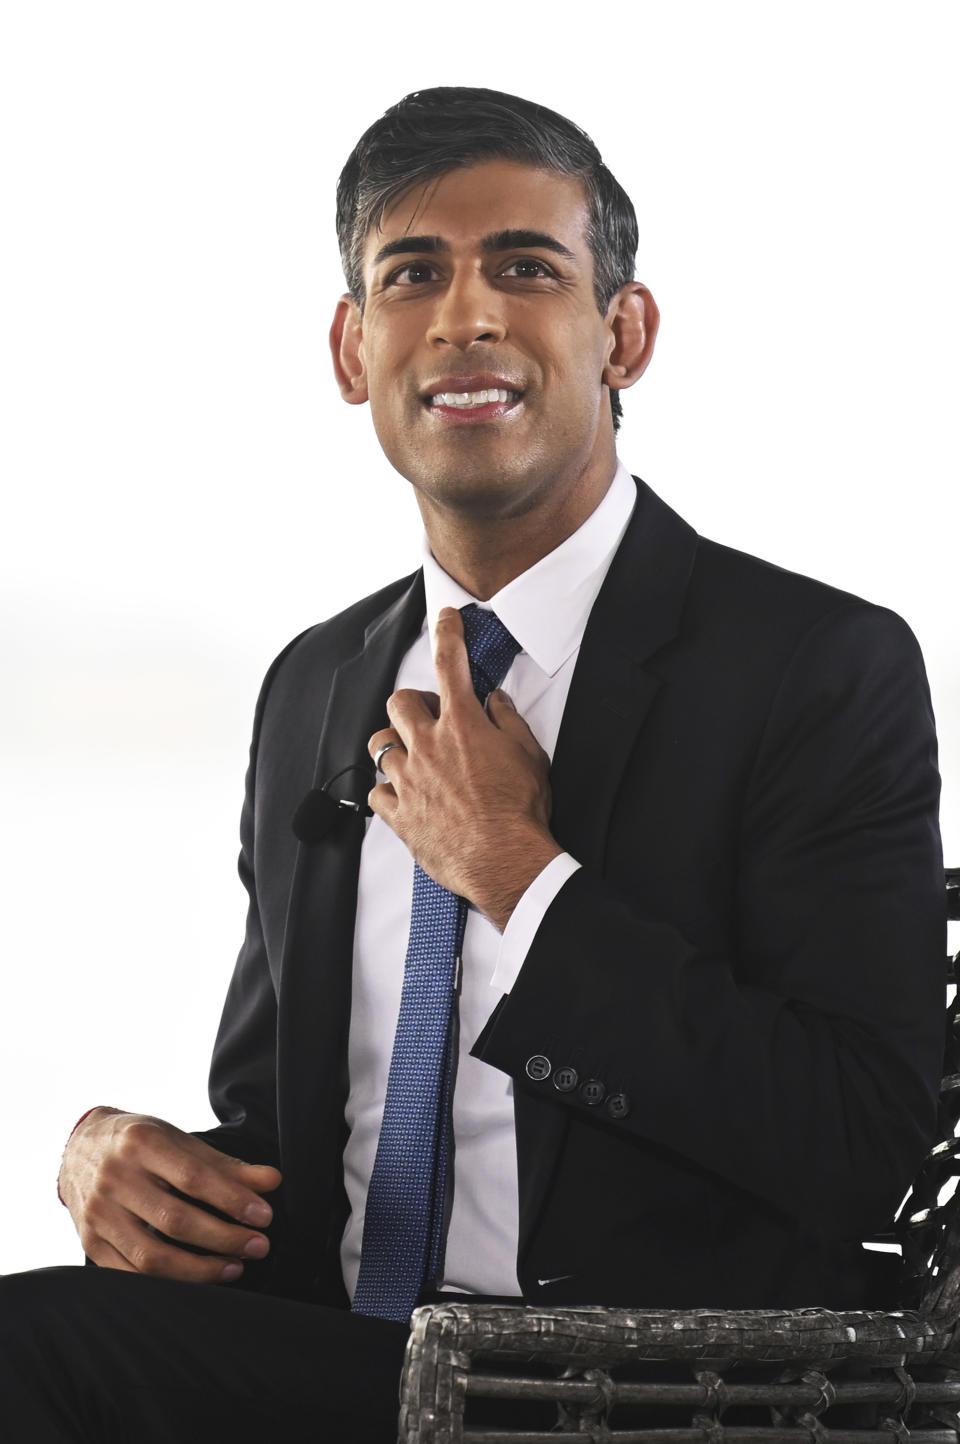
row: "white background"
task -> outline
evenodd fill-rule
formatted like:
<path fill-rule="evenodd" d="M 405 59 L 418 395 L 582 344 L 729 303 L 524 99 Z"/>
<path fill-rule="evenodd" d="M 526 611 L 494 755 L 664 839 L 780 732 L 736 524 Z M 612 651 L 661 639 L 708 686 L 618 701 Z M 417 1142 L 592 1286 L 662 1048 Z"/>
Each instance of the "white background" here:
<path fill-rule="evenodd" d="M 0 641 L 4 1017 L 0 1063 L 5 1169 L 0 1208 L 0 1271 L 79 1259 L 71 1224 L 53 1193 L 63 1136 L 84 1108 L 105 1101 L 204 1127 L 206 1063 L 244 917 L 233 861 L 250 722 L 261 673 L 290 635 L 417 564 L 419 528 L 408 486 L 380 456 L 366 411 L 342 405 L 329 373 L 325 331 L 342 284 L 332 224 L 335 177 L 360 132 L 403 93 L 434 84 L 492 85 L 546 102 L 586 127 L 637 205 L 641 236 L 638 272 L 658 297 L 664 319 L 653 368 L 627 399 L 620 455 L 703 533 L 891 606 L 909 619 L 926 653 L 942 740 L 947 855 L 960 862 L 960 683 L 956 643 L 958 303 L 956 3 L 685 3 L 351 6 L 334 22 L 321 4 L 7 0 L 0 21 L 0 464 L 3 488 Z"/>

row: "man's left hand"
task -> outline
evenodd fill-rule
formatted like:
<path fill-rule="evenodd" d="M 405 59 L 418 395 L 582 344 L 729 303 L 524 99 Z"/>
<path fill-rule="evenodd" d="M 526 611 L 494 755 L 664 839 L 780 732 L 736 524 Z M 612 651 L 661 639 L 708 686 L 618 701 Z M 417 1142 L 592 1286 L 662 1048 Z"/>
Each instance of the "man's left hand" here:
<path fill-rule="evenodd" d="M 473 691 L 461 616 L 455 608 L 442 609 L 436 629 L 435 662 L 439 696 L 406 688 L 391 695 L 386 708 L 393 727 L 376 732 L 368 743 L 371 758 L 387 743 L 396 744 L 383 754 L 382 769 L 388 780 L 369 792 L 369 807 L 392 827 L 424 870 L 444 887 L 470 900 L 502 930 L 524 891 L 551 859 L 564 851 L 550 833 L 549 759 L 504 692 L 491 692 L 485 711 Z"/>

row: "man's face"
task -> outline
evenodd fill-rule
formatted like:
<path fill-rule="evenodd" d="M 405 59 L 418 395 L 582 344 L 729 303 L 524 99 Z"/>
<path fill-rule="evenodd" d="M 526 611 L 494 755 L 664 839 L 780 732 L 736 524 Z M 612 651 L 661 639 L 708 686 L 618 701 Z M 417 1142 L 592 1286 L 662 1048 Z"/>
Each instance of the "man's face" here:
<path fill-rule="evenodd" d="M 609 399 L 602 380 L 614 343 L 612 328 L 598 310 L 593 290 L 593 262 L 586 236 L 588 206 L 581 180 L 505 160 L 492 160 L 450 172 L 406 192 L 367 237 L 364 259 L 365 309 L 354 317 L 359 388 L 347 399 L 369 399 L 377 436 L 389 460 L 417 489 L 422 505 L 488 518 L 523 514 L 553 495 L 558 501 L 585 487 L 609 481 L 615 463 Z"/>

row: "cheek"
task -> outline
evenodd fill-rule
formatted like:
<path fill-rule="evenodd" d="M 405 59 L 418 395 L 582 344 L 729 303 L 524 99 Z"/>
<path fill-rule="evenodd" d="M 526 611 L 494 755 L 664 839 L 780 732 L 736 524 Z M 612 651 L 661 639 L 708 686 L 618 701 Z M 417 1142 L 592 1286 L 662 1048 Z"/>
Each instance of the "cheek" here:
<path fill-rule="evenodd" d="M 370 417 L 381 448 L 388 459 L 395 465 L 409 456 L 411 447 L 422 444 L 422 434 L 419 427 L 418 401 L 407 398 L 401 387 L 396 383 L 384 382 L 381 377 L 379 384 L 371 387 L 369 395 Z"/>
<path fill-rule="evenodd" d="M 603 398 L 602 379 L 604 363 L 604 352 L 589 340 L 585 341 L 582 333 L 569 336 L 566 349 L 558 349 L 548 372 L 548 383 L 564 410 L 581 418 L 592 413 Z"/>
<path fill-rule="evenodd" d="M 404 369 L 399 359 L 382 343 L 367 342 L 365 350 L 365 372 L 372 415 L 375 421 L 379 416 L 385 419 L 395 412 L 404 393 Z"/>
<path fill-rule="evenodd" d="M 600 385 L 607 352 L 607 335 L 605 329 L 589 323 L 585 325 L 582 317 L 574 317 L 550 338 L 548 370 L 565 389 L 582 391 L 587 394 Z"/>

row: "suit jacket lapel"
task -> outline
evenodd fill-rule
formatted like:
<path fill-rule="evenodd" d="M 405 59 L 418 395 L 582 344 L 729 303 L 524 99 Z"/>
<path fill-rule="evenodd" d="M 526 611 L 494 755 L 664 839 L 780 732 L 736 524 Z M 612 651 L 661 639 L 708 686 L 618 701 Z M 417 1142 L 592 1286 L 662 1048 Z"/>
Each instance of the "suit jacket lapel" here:
<path fill-rule="evenodd" d="M 364 829 L 360 820 L 345 815 L 344 822 L 314 846 L 299 844 L 290 892 L 283 949 L 278 1027 L 278 1055 L 283 1061 L 278 1100 L 280 1130 L 285 1149 L 300 1159 L 302 1189 L 290 1205 L 316 1209 L 317 1194 L 343 1186 L 338 1173 L 345 1092 L 356 888 Z M 370 735 L 386 723 L 385 703 L 392 690 L 401 658 L 417 634 L 424 615 L 422 574 L 418 573 L 399 599 L 367 627 L 362 650 L 339 664 L 330 687 L 317 751 L 314 786 L 330 782 L 332 795 L 363 802 L 376 774 L 365 748 Z"/>
<path fill-rule="evenodd" d="M 363 801 L 374 781 L 375 770 L 367 752 L 367 741 L 374 731 L 389 724 L 384 707 L 392 690 L 401 659 L 422 626 L 425 608 L 422 573 L 418 572 L 398 600 L 366 628 L 363 649 L 339 665 L 333 680 L 318 747 L 314 785 L 321 786 L 334 778 L 343 777 L 343 783 L 330 786 L 335 795 Z"/>
<path fill-rule="evenodd" d="M 577 861 L 602 870 L 609 819 L 623 772 L 660 684 L 657 675 L 645 665 L 679 630 L 684 600 L 696 550 L 697 534 L 639 480 L 637 506 L 589 617 L 564 712 L 551 769 L 553 803 L 552 832 Z M 571 1112 L 517 1089 L 515 1101 L 520 1179 L 520 1255 L 523 1259 L 551 1183 Z"/>
<path fill-rule="evenodd" d="M 590 615 L 568 695 L 551 770 L 554 834 L 582 864 L 602 867 L 608 822 L 622 773 L 660 684 L 658 676 L 644 664 L 677 634 L 696 547 L 697 533 L 640 481 L 636 508 Z"/>

